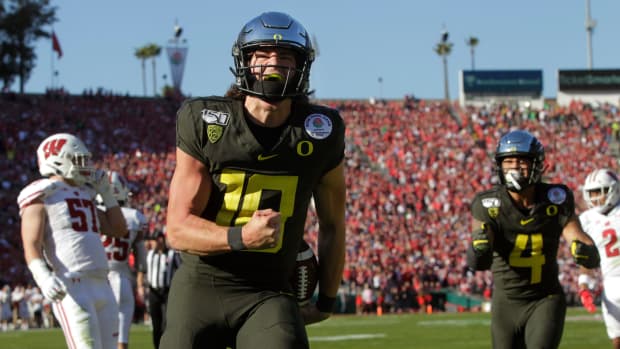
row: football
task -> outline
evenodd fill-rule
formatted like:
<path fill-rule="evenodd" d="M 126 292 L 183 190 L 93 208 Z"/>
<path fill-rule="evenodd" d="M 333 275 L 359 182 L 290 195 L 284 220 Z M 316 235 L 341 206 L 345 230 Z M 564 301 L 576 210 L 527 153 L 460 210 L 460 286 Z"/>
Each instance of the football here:
<path fill-rule="evenodd" d="M 290 279 L 290 282 L 293 288 L 299 306 L 304 306 L 309 303 L 313 295 L 318 282 L 318 262 L 310 246 L 304 241 L 302 241 L 296 260 L 296 265 L 293 274 Z"/>

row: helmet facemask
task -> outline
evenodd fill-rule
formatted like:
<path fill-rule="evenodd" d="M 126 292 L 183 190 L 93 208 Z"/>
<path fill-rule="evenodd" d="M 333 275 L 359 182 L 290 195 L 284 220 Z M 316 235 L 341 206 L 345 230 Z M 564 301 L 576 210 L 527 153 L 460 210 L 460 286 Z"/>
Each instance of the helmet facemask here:
<path fill-rule="evenodd" d="M 541 165 L 537 164 L 535 160 L 528 158 L 531 164 L 528 168 L 528 174 L 524 175 L 520 165 L 518 163 L 516 168 L 503 169 L 502 164 L 503 161 L 506 157 L 499 159 L 497 165 L 497 170 L 501 181 L 509 191 L 520 192 L 529 186 L 538 182 L 539 182 L 542 176 L 543 169 Z"/>
<path fill-rule="evenodd" d="M 280 65 L 255 65 L 251 63 L 252 56 L 256 50 L 253 50 L 247 54 L 243 54 L 244 58 L 240 60 L 238 68 L 239 76 L 237 76 L 239 89 L 245 93 L 273 101 L 277 101 L 286 98 L 300 96 L 298 92 L 308 88 L 301 85 L 307 84 L 307 79 L 304 83 L 302 77 L 307 76 L 308 67 L 306 66 L 307 62 L 302 62 L 302 66 L 291 67 Z M 276 70 L 281 73 L 265 73 L 268 71 L 273 71 Z M 268 48 L 265 45 L 256 49 Z M 295 56 L 300 57 L 297 53 Z"/>

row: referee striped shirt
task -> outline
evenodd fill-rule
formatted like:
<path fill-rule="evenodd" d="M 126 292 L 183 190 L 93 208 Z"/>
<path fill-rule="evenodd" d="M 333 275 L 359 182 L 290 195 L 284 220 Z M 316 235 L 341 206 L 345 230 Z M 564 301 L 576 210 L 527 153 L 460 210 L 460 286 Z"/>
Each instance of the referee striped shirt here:
<path fill-rule="evenodd" d="M 150 287 L 157 290 L 165 290 L 169 289 L 173 275 L 180 264 L 180 258 L 178 253 L 174 249 L 169 249 L 166 251 L 156 251 L 155 249 L 151 249 L 148 253 L 146 258 L 147 270 L 147 281 Z"/>

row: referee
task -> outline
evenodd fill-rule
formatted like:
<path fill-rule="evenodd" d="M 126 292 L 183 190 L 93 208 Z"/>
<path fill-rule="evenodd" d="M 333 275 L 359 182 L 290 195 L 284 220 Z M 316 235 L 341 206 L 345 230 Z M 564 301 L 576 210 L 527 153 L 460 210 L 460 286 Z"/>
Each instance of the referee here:
<path fill-rule="evenodd" d="M 154 234 L 155 245 L 147 254 L 146 262 L 147 264 L 147 281 L 149 289 L 149 305 L 148 307 L 151 319 L 153 330 L 152 335 L 154 347 L 158 349 L 160 340 L 165 327 L 165 317 L 167 298 L 173 274 L 180 265 L 180 258 L 178 253 L 174 249 L 169 249 L 166 243 L 165 236 L 161 231 Z"/>

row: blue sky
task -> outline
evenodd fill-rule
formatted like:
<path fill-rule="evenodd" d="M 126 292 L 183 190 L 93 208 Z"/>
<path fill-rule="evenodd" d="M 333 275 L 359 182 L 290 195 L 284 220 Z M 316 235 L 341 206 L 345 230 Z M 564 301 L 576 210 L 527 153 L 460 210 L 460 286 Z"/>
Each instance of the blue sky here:
<path fill-rule="evenodd" d="M 467 37 L 475 35 L 480 41 L 475 54 L 476 69 L 543 69 L 544 96 L 556 97 L 557 69 L 585 69 L 587 65 L 585 18 L 586 0 L 435 0 L 431 1 L 403 0 L 362 1 L 356 0 L 287 0 L 217 1 L 161 0 L 53 1 L 59 20 L 54 27 L 65 55 L 53 63 L 59 74 L 56 83 L 72 93 L 80 94 L 84 89 L 102 87 L 108 90 L 138 96 L 143 94 L 140 62 L 134 55 L 134 49 L 150 42 L 164 46 L 172 36 L 175 19 L 183 27 L 189 50 L 182 86 L 184 93 L 193 96 L 222 94 L 234 80 L 228 68 L 232 65 L 231 46 L 243 24 L 262 12 L 274 10 L 287 12 L 304 24 L 307 30 L 317 38 L 320 54 L 313 66 L 310 83 L 318 98 L 400 98 L 409 93 L 421 98 L 443 98 L 443 71 L 441 60 L 433 50 L 444 24 L 455 46 L 448 60 L 451 98 L 457 98 L 458 70 L 471 68 L 470 52 L 465 43 Z M 620 68 L 620 0 L 591 0 L 591 16 L 598 22 L 593 37 L 593 65 L 595 69 Z M 52 84 L 52 54 L 50 41 L 42 40 L 37 45 L 37 65 L 25 87 L 26 92 L 42 92 Z M 167 74 L 170 84 L 170 66 L 163 53 L 156 61 L 158 89 L 164 85 L 163 75 Z M 154 93 L 150 63 L 147 72 L 147 95 Z"/>

